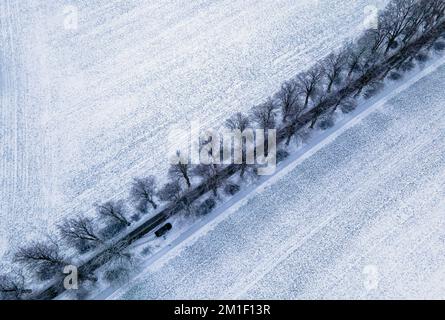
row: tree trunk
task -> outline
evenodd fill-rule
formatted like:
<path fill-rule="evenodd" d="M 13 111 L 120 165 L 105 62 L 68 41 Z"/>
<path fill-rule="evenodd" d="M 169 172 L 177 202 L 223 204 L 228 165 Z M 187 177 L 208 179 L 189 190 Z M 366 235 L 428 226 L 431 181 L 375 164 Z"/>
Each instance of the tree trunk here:
<path fill-rule="evenodd" d="M 156 210 L 158 206 L 157 205 L 153 200 L 148 200 L 148 201 L 152 206 L 154 210 Z"/>
<path fill-rule="evenodd" d="M 189 188 L 191 187 L 191 183 L 187 173 L 184 173 L 183 175 L 185 180 L 188 187 Z"/>
<path fill-rule="evenodd" d="M 316 115 L 312 122 L 310 126 L 311 129 L 313 129 L 318 119 L 318 115 Z"/>
<path fill-rule="evenodd" d="M 241 163 L 241 167 L 240 176 L 242 178 L 244 178 L 244 176 L 246 168 L 246 164 L 244 162 L 242 165 Z"/>
<path fill-rule="evenodd" d="M 306 109 L 308 105 L 309 101 L 309 94 L 307 94 L 305 100 L 304 109 Z"/>
<path fill-rule="evenodd" d="M 354 96 L 354 98 L 358 98 L 362 92 L 364 87 L 365 86 L 361 86 L 357 92 Z"/>
<path fill-rule="evenodd" d="M 331 93 L 333 84 L 334 81 L 332 80 L 330 80 L 327 90 L 328 93 Z"/>

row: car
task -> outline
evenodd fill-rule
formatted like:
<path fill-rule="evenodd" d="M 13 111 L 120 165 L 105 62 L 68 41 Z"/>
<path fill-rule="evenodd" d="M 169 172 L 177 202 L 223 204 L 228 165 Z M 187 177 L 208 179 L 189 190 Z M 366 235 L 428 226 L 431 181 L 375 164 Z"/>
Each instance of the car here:
<path fill-rule="evenodd" d="M 168 231 L 172 229 L 172 227 L 171 223 L 168 223 L 166 224 L 156 231 L 155 234 L 157 237 L 161 237 L 167 233 Z"/>

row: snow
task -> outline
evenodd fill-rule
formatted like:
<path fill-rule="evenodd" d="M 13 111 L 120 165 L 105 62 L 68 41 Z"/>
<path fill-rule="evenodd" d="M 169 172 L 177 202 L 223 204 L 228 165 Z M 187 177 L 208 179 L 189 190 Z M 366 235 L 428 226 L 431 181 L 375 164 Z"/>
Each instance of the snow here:
<path fill-rule="evenodd" d="M 0 237 L 0 260 L 3 257 L 6 252 L 8 248 L 8 242 L 6 238 L 2 237 Z"/>
<path fill-rule="evenodd" d="M 223 119 L 237 111 L 244 111 L 274 92 L 282 82 L 328 53 L 348 38 L 359 34 L 364 17 L 364 7 L 375 4 L 381 7 L 385 1 L 375 0 L 296 1 L 290 0 L 149 1 L 129 0 L 69 1 L 70 8 L 65 0 L 1 0 L 0 5 L 0 140 L 0 220 L 0 233 L 11 248 L 54 229 L 55 223 L 65 216 L 82 212 L 91 212 L 93 202 L 126 196 L 128 185 L 134 176 L 164 173 L 167 166 L 166 142 L 169 130 L 175 125 L 186 125 L 189 120 L 200 120 L 203 125 L 221 124 Z M 78 30 L 65 29 L 67 16 L 74 8 L 78 18 Z"/>
<path fill-rule="evenodd" d="M 112 296 L 118 299 L 215 299 L 228 298 L 293 299 L 314 298 L 325 299 L 354 298 L 365 299 L 426 298 L 443 299 L 445 295 L 444 277 L 445 255 L 445 200 L 445 117 L 443 113 L 445 66 L 410 87 L 411 80 L 382 102 L 376 104 L 347 125 L 345 130 L 338 131 L 313 153 L 277 179 L 261 188 L 262 192 L 255 192 L 244 204 L 201 232 L 185 247 L 146 269 L 141 277 Z M 437 65 L 429 68 L 424 73 L 431 72 Z"/>

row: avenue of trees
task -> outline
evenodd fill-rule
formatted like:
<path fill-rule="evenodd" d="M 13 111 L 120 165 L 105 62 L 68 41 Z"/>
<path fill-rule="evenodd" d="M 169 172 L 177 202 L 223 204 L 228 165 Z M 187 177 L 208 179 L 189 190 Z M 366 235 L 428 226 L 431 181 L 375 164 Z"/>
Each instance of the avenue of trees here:
<path fill-rule="evenodd" d="M 227 128 L 243 131 L 248 128 L 277 129 L 280 146 L 279 155 L 286 155 L 285 147 L 295 139 L 312 128 L 326 128 L 333 125 L 333 113 L 338 112 L 349 113 L 357 107 L 357 99 L 362 96 L 369 99 L 383 88 L 385 78 L 397 80 L 402 78 L 404 72 L 411 70 L 417 62 L 425 61 L 431 53 L 445 50 L 445 0 L 392 0 L 379 15 L 377 28 L 365 31 L 360 37 L 312 66 L 301 66 L 306 70 L 283 84 L 279 91 L 265 102 L 252 108 L 250 114 L 236 113 L 225 122 Z M 243 163 L 236 165 L 208 164 L 193 165 L 185 164 L 172 165 L 168 172 L 169 181 L 164 185 L 158 185 L 155 176 L 138 177 L 132 183 L 127 200 L 109 201 L 96 205 L 96 218 L 79 215 L 67 218 L 58 225 L 58 233 L 42 241 L 33 241 L 18 249 L 13 256 L 13 270 L 0 275 L 0 299 L 21 299 L 37 297 L 30 289 L 32 281 L 52 281 L 59 284 L 64 275 L 62 271 L 64 266 L 72 264 L 70 256 L 94 252 L 98 257 L 80 270 L 80 277 L 86 281 L 96 281 L 92 274 L 100 265 L 114 259 L 127 261 L 128 255 L 125 251 L 128 242 L 120 242 L 115 240 L 127 232 L 134 221 L 130 215 L 135 212 L 143 216 L 153 211 L 166 216 L 179 212 L 190 214 L 206 214 L 215 207 L 217 199 L 221 192 L 231 196 L 239 191 L 239 186 L 227 180 L 236 174 L 242 179 L 247 173 L 255 174 L 256 166 Z M 107 278 L 113 279 L 114 273 L 108 272 Z M 132 240 L 138 236 L 133 230 Z"/>

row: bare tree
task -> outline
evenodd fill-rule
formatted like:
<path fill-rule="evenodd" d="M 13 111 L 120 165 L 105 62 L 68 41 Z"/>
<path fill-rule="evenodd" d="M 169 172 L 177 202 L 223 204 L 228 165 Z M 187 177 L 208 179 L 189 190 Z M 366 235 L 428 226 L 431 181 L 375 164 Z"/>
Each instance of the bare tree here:
<path fill-rule="evenodd" d="M 339 96 L 341 97 L 337 97 L 337 99 L 332 110 L 332 114 L 334 114 L 339 107 L 340 107 L 343 113 L 349 113 L 353 111 L 357 107 L 357 103 L 356 99 L 353 98 L 348 96 Z"/>
<path fill-rule="evenodd" d="M 244 114 L 240 113 L 236 113 L 236 114 L 229 118 L 226 122 L 226 127 L 232 130 L 238 130 L 242 133 L 247 130 L 250 124 L 250 118 Z M 242 145 L 241 164 L 239 165 L 241 170 L 241 177 L 243 177 L 247 167 L 247 137 L 242 136 Z M 199 166 L 195 171 L 195 173 L 201 176 L 205 176 L 205 173 L 210 173 L 213 171 L 205 169 L 205 166 Z M 212 170 L 217 172 L 218 168 L 214 163 Z M 214 191 L 215 195 L 217 193 L 215 189 Z M 209 179 L 212 181 L 214 179 Z"/>
<path fill-rule="evenodd" d="M 351 79 L 352 75 L 360 69 L 360 63 L 367 50 L 366 46 L 351 44 L 350 44 L 346 47 L 345 52 L 346 57 L 347 55 L 347 79 Z"/>
<path fill-rule="evenodd" d="M 303 109 L 307 108 L 309 101 L 309 99 L 313 98 L 316 94 L 320 84 L 321 78 L 322 80 L 323 70 L 320 65 L 316 65 L 308 71 L 303 73 L 298 76 L 298 84 L 302 94 L 304 98 L 304 105 Z"/>
<path fill-rule="evenodd" d="M 287 147 L 290 143 L 293 136 L 294 138 L 294 136 L 298 130 L 300 124 L 299 122 L 299 118 L 297 117 L 293 119 L 295 120 L 291 122 L 285 127 L 286 139 L 286 145 Z"/>
<path fill-rule="evenodd" d="M 315 98 L 314 96 L 315 103 L 317 107 L 313 109 L 313 113 L 312 120 L 310 127 L 312 129 L 313 129 L 320 116 L 324 113 L 331 102 L 331 100 L 326 92 L 319 92 Z"/>
<path fill-rule="evenodd" d="M 191 187 L 190 174 L 190 164 L 179 161 L 180 162 L 176 164 L 172 164 L 170 168 L 168 173 L 171 179 L 183 179 L 189 189 Z M 178 150 L 176 154 L 179 160 L 181 157 L 180 151 L 179 152 Z"/>
<path fill-rule="evenodd" d="M 326 76 L 328 81 L 327 86 L 327 93 L 331 93 L 333 85 L 338 83 L 341 80 L 342 72 L 345 66 L 346 60 L 343 54 L 339 53 L 333 53 L 328 56 L 324 61 L 324 67 Z"/>
<path fill-rule="evenodd" d="M 281 104 L 281 109 L 283 120 L 286 123 L 289 118 L 297 116 L 301 113 L 303 109 L 302 105 L 300 105 L 299 100 L 299 89 L 294 81 L 289 81 L 284 83 L 282 87 L 277 96 Z"/>
<path fill-rule="evenodd" d="M 134 260 L 132 254 L 128 251 L 129 241 L 120 241 L 110 244 L 104 251 L 98 262 L 101 265 L 106 265 L 103 278 L 109 282 L 116 282 L 121 283 L 121 281 L 128 281 L 128 277 L 130 273 L 130 270 L 134 268 Z"/>
<path fill-rule="evenodd" d="M 434 1 L 429 0 L 423 1 L 425 0 L 419 0 L 416 4 L 410 17 L 407 25 L 402 32 L 403 37 L 401 41 L 403 45 L 407 45 L 410 41 L 412 39 L 418 34 L 419 34 L 420 28 L 428 19 L 432 14 L 433 9 L 434 5 Z"/>
<path fill-rule="evenodd" d="M 0 300 L 21 300 L 27 294 L 31 293 L 33 291 L 26 288 L 25 283 L 25 277 L 20 273 L 9 273 L 11 274 L 0 275 Z"/>
<path fill-rule="evenodd" d="M 213 165 L 207 165 L 201 164 L 197 166 L 196 166 L 194 170 L 194 174 L 202 178 L 208 189 L 212 190 L 213 193 L 216 198 L 217 195 L 217 191 L 219 187 L 223 185 L 223 181 L 222 181 L 218 171 Z"/>
<path fill-rule="evenodd" d="M 255 107 L 251 110 L 250 117 L 259 127 L 264 130 L 264 147 L 265 145 L 264 152 L 265 156 L 269 155 L 268 154 L 269 144 L 269 129 L 276 129 L 276 121 L 277 107 L 270 98 L 268 101 L 262 104 Z"/>
<path fill-rule="evenodd" d="M 267 102 L 257 106 L 252 109 L 250 117 L 261 129 L 274 129 L 276 125 L 276 121 L 275 119 L 277 111 L 277 107 L 270 98 Z"/>
<path fill-rule="evenodd" d="M 385 30 L 386 36 L 386 45 L 385 54 L 389 53 L 389 50 L 397 45 L 397 39 L 410 27 L 412 16 L 415 12 L 417 0 L 393 0 L 389 2 L 388 6 L 381 16 L 381 29 Z"/>
<path fill-rule="evenodd" d="M 35 272 L 38 277 L 42 280 L 48 280 L 58 275 L 62 275 L 62 267 L 69 264 L 64 256 L 60 252 L 59 247 L 55 241 L 47 242 L 38 242 L 36 241 L 24 247 L 18 249 L 14 256 L 14 261 L 22 264 L 32 272 Z"/>
<path fill-rule="evenodd" d="M 58 226 L 59 231 L 61 236 L 68 244 L 73 246 L 82 252 L 97 246 L 103 242 L 101 238 L 97 235 L 94 227 L 94 223 L 92 219 L 79 215 L 78 217 L 65 219 L 63 223 Z"/>
<path fill-rule="evenodd" d="M 238 112 L 226 120 L 226 127 L 232 130 L 239 130 L 242 132 L 246 130 L 249 126 L 250 122 L 249 118 L 245 114 Z"/>
<path fill-rule="evenodd" d="M 103 254 L 100 258 L 99 264 L 104 265 L 102 264 L 109 263 L 119 262 L 126 261 L 131 261 L 132 257 L 128 250 L 127 250 L 130 243 L 127 241 L 120 241 L 113 243 L 109 244 L 105 250 L 104 250 Z"/>
<path fill-rule="evenodd" d="M 156 178 L 153 176 L 149 176 L 145 178 L 135 178 L 130 191 L 130 195 L 131 199 L 137 203 L 137 208 L 141 211 L 145 212 L 147 209 L 147 204 L 150 204 L 155 211 L 158 207 L 155 201 L 155 196 L 157 192 L 157 187 Z"/>
<path fill-rule="evenodd" d="M 387 30 L 381 21 L 383 16 L 379 16 L 379 27 L 376 29 L 371 29 L 364 32 L 364 33 L 358 41 L 358 44 L 370 50 L 373 54 L 380 55 L 383 47 L 387 40 L 388 36 L 388 32 Z"/>
<path fill-rule="evenodd" d="M 358 71 L 358 76 L 360 80 L 358 84 L 357 84 L 355 97 L 358 97 L 366 86 L 370 85 L 374 82 L 380 79 L 375 79 L 375 75 L 373 73 L 375 68 L 379 61 L 379 56 L 372 54 L 369 50 L 364 53 L 359 64 Z"/>
<path fill-rule="evenodd" d="M 128 220 L 125 216 L 124 203 L 121 199 L 120 201 L 109 201 L 101 205 L 97 205 L 97 211 L 100 216 L 108 220 L 123 226 L 130 226 L 131 223 Z"/>
<path fill-rule="evenodd" d="M 431 8 L 427 8 L 428 12 L 426 15 L 427 18 L 425 22 L 425 26 L 424 31 L 428 32 L 434 28 L 438 26 L 439 23 L 441 23 L 443 18 L 444 18 L 445 12 L 445 2 L 442 0 L 428 0 L 433 3 L 432 4 Z M 426 1 L 420 1 L 423 6 L 425 2 L 429 2 L 425 0 Z"/>
<path fill-rule="evenodd" d="M 175 210 L 180 210 L 185 209 L 189 215 L 191 214 L 192 206 L 192 202 L 187 195 L 183 193 L 183 190 L 181 184 L 178 180 L 173 180 L 165 185 L 159 192 L 159 198 L 163 201 L 170 201 L 175 206 Z"/>
<path fill-rule="evenodd" d="M 164 185 L 164 186 L 158 193 L 158 197 L 163 201 L 172 201 L 176 202 L 180 200 L 181 199 L 182 191 L 181 185 L 178 180 L 174 180 L 174 181 L 168 183 Z"/>

